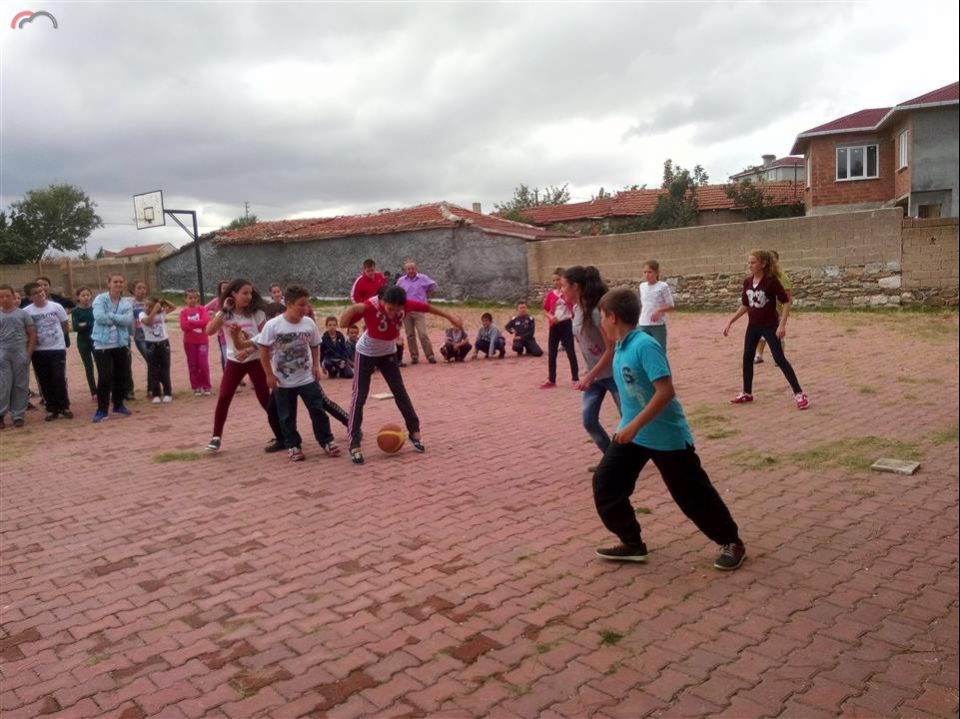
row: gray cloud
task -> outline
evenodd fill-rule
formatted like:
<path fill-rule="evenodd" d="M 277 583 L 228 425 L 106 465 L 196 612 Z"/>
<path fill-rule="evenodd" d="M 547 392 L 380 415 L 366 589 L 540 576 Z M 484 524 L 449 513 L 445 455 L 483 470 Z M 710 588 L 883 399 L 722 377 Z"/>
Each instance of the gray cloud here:
<path fill-rule="evenodd" d="M 909 27 L 862 6 L 823 4 L 460 4 L 456 3 L 258 4 L 97 4 L 55 3 L 48 8 L 60 22 L 56 33 L 7 33 L 3 53 L 3 137 L 0 200 L 5 206 L 30 189 L 61 180 L 79 185 L 124 223 L 123 209 L 133 193 L 163 187 L 169 199 L 229 211 L 248 199 L 262 218 L 345 208 L 358 211 L 438 200 L 491 202 L 508 199 L 517 183 L 617 186 L 626 182 L 658 183 L 660 163 L 677 149 L 656 143 L 659 156 L 650 158 L 649 141 L 688 127 L 694 152 L 717 180 L 729 168 L 752 163 L 768 148 L 751 145 L 749 139 L 802 113 L 858 110 L 863 86 L 871 82 L 880 98 L 890 95 L 888 71 L 900 63 Z M 542 156 L 537 141 L 545 128 L 576 122 L 606 129 L 563 136 L 557 155 Z M 940 33 L 956 64 L 956 23 L 921 32 Z M 850 54 L 868 21 L 872 40 Z M 913 95 L 937 86 L 913 77 Z M 610 122 L 621 124 L 608 138 Z"/>

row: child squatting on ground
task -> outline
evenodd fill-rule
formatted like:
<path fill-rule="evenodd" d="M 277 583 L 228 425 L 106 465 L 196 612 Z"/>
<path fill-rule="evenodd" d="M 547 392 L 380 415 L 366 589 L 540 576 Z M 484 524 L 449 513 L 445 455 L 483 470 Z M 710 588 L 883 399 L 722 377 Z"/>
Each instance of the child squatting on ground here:
<path fill-rule="evenodd" d="M 736 523 L 702 467 L 695 451 L 693 438 L 681 406 L 676 398 L 666 353 L 660 344 L 637 327 L 640 314 L 639 297 L 630 289 L 616 289 L 605 294 L 599 304 L 603 332 L 616 346 L 613 362 L 614 376 L 621 400 L 622 418 L 593 478 L 593 490 L 596 509 L 604 525 L 621 540 L 618 546 L 596 549 L 597 555 L 608 560 L 642 562 L 647 560 L 647 548 L 641 536 L 641 529 L 630 501 L 638 476 L 648 460 L 653 461 L 674 500 L 686 516 L 710 539 L 722 547 L 713 565 L 719 570 L 734 570 L 741 566 L 746 554 Z"/>
<path fill-rule="evenodd" d="M 505 332 L 514 335 L 512 343 L 512 350 L 520 357 L 524 352 L 533 357 L 539 357 L 543 355 L 543 351 L 535 340 L 535 319 L 529 315 L 527 303 L 522 301 L 517 304 L 517 313 L 505 326 Z"/>

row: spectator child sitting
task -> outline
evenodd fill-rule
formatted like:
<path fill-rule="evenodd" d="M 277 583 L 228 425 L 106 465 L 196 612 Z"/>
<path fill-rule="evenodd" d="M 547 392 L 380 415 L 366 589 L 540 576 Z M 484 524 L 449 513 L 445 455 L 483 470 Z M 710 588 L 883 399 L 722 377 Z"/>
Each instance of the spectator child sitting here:
<path fill-rule="evenodd" d="M 359 329 L 356 325 L 352 325 L 347 328 L 347 340 L 345 346 L 348 358 L 348 364 L 352 371 L 354 365 L 356 350 L 360 335 Z"/>
<path fill-rule="evenodd" d="M 529 315 L 526 302 L 518 302 L 517 307 L 517 313 L 505 326 L 506 332 L 514 335 L 512 346 L 513 351 L 519 356 L 526 351 L 530 356 L 539 357 L 543 355 L 543 351 L 536 342 L 535 335 L 535 319 Z"/>
<path fill-rule="evenodd" d="M 484 313 L 481 317 L 481 327 L 478 329 L 474 347 L 473 358 L 475 359 L 480 351 L 484 352 L 486 358 L 489 359 L 495 352 L 499 352 L 499 359 L 505 358 L 505 340 L 500 331 L 493 323 L 493 317 L 491 313 Z"/>
<path fill-rule="evenodd" d="M 463 362 L 472 347 L 469 341 L 467 332 L 463 328 L 451 327 L 445 330 L 445 342 L 441 349 L 441 353 L 448 363 L 452 361 Z"/>
<path fill-rule="evenodd" d="M 350 356 L 348 352 L 344 335 L 337 330 L 338 322 L 335 316 L 328 316 L 325 321 L 326 332 L 324 332 L 319 350 L 322 367 L 330 378 L 341 377 L 347 379 L 353 378 L 353 371 L 350 365 Z"/>

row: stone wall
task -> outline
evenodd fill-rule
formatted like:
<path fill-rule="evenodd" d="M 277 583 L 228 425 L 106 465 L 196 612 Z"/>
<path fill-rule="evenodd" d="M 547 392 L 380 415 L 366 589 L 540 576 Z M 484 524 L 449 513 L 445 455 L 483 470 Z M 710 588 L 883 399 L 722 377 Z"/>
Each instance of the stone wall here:
<path fill-rule="evenodd" d="M 525 243 L 523 239 L 488 234 L 468 227 L 285 243 L 279 242 L 217 246 L 202 238 L 200 246 L 206 296 L 210 296 L 220 279 L 249 278 L 264 294 L 272 283 L 304 285 L 315 297 L 346 298 L 367 257 L 375 259 L 379 270 L 397 275 L 408 257 L 417 261 L 419 270 L 439 283 L 436 297 L 459 300 L 480 298 L 513 301 L 523 294 L 528 283 Z M 164 289 L 179 290 L 198 285 L 193 245 L 158 262 L 158 276 Z"/>
<path fill-rule="evenodd" d="M 660 261 L 662 277 L 673 286 L 679 305 L 707 308 L 729 308 L 739 301 L 741 283 L 746 273 L 746 255 L 754 248 L 776 249 L 780 254 L 781 264 L 793 282 L 797 306 L 843 307 L 912 304 L 957 304 L 957 220 L 904 220 L 899 207 L 871 211 L 598 237 L 535 242 L 528 245 L 530 297 L 542 297 L 554 268 L 582 264 L 595 264 L 611 285 L 637 285 L 641 281 L 643 264 L 648 258 Z"/>

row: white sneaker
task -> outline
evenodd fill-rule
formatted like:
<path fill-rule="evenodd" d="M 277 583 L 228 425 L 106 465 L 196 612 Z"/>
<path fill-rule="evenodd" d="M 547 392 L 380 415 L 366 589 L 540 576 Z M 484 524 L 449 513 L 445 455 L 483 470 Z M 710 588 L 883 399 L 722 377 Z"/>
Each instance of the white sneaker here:
<path fill-rule="evenodd" d="M 165 403 L 169 403 L 173 401 L 173 397 L 169 395 L 165 395 L 164 397 L 163 395 L 162 402 Z"/>
<path fill-rule="evenodd" d="M 161 403 L 161 397 L 159 396 L 154 396 L 151 401 L 153 404 L 157 404 Z"/>
<path fill-rule="evenodd" d="M 195 397 L 198 397 L 202 395 L 202 394 L 201 390 L 195 390 L 193 393 Z"/>

